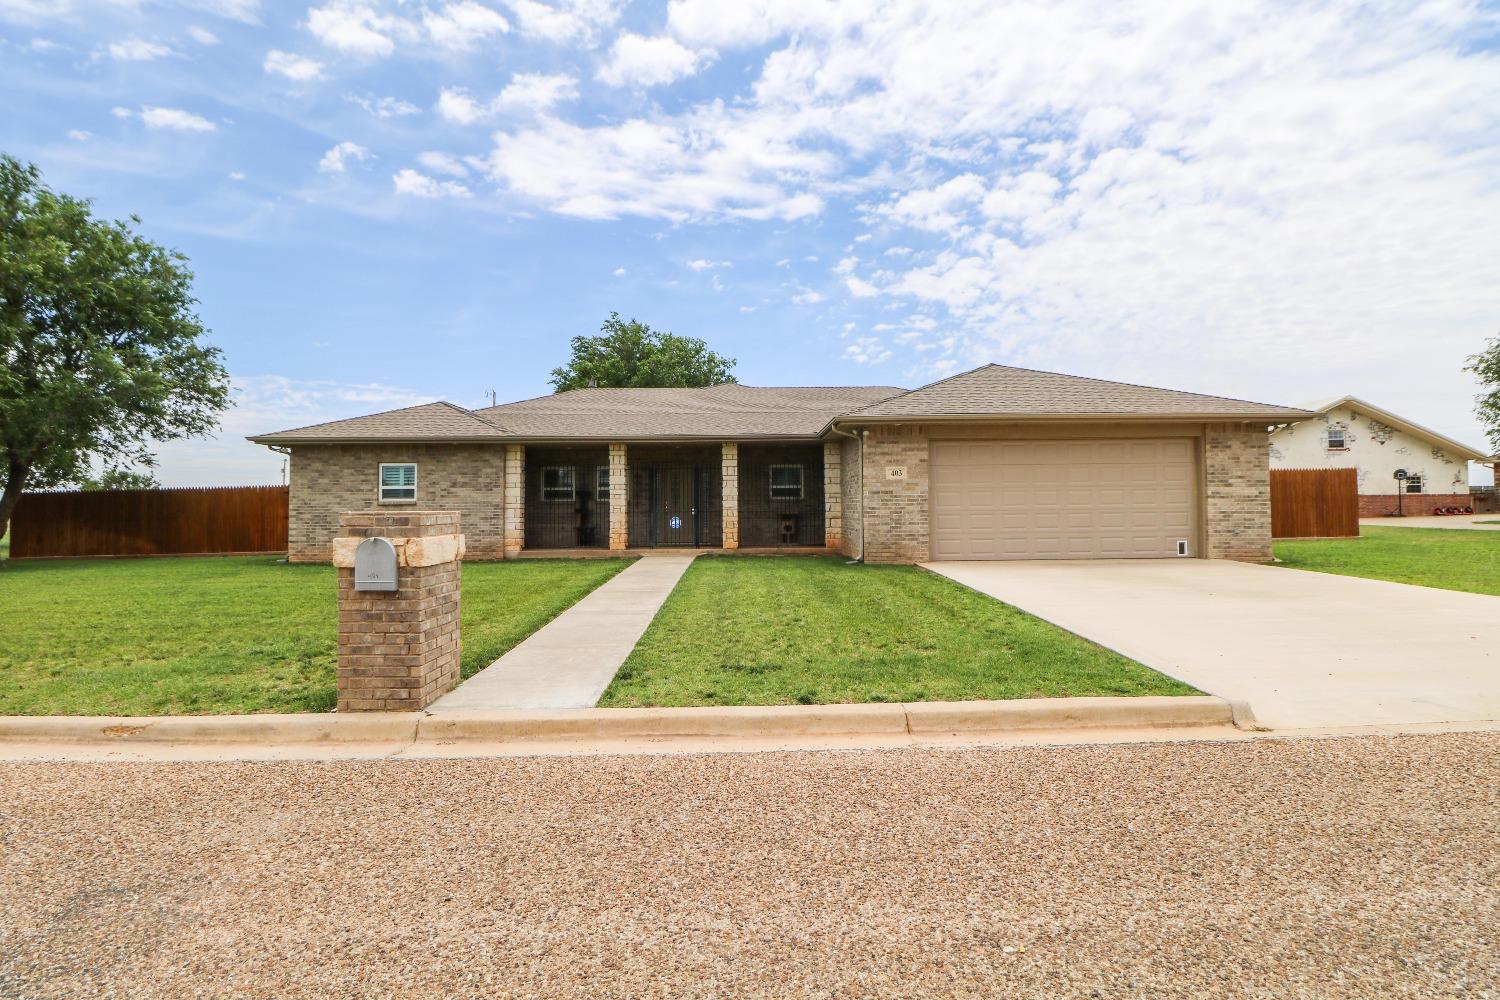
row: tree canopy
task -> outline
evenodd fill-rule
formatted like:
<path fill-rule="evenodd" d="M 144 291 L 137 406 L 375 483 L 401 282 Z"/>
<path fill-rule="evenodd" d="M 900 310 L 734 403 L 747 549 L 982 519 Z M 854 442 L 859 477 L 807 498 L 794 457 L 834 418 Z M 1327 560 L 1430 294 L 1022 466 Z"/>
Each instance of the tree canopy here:
<path fill-rule="evenodd" d="M 84 482 L 94 465 L 152 467 L 154 443 L 208 433 L 228 403 L 229 383 L 217 349 L 205 343 L 206 332 L 195 312 L 186 257 L 148 241 L 134 232 L 141 220 L 111 221 L 94 218 L 89 201 L 50 191 L 36 166 L 0 155 L 0 488 L 0 532 L 4 531 L 23 490 Z"/>
<path fill-rule="evenodd" d="M 1487 433 L 1491 445 L 1500 455 L 1500 334 L 1489 341 L 1484 350 L 1470 357 L 1465 370 L 1476 375 L 1483 391 L 1476 397 L 1476 412 Z"/>
<path fill-rule="evenodd" d="M 568 364 L 551 371 L 551 382 L 557 392 L 593 386 L 613 388 L 676 387 L 700 387 L 736 382 L 731 372 L 736 362 L 711 351 L 704 340 L 657 331 L 634 319 L 624 322 L 616 311 L 601 327 L 601 335 L 574 337 L 571 342 L 572 355 Z"/>

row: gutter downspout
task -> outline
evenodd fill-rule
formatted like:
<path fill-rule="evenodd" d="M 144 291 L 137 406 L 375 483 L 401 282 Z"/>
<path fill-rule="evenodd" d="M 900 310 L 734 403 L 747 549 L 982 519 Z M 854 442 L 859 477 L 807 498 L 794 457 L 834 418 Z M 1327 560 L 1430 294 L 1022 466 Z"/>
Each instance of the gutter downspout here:
<path fill-rule="evenodd" d="M 860 546 L 859 553 L 855 560 L 860 563 L 864 562 L 866 544 L 865 523 L 865 439 L 868 433 L 868 429 L 861 429 L 857 434 L 841 430 L 836 424 L 830 424 L 829 431 L 856 440 L 859 445 L 860 497 Z"/>

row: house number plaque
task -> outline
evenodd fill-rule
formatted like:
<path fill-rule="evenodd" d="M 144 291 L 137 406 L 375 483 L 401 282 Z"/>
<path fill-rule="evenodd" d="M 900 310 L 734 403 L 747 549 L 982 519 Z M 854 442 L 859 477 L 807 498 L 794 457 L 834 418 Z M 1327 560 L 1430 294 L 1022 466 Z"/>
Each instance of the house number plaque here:
<path fill-rule="evenodd" d="M 903 480 L 907 478 L 907 466 L 887 466 L 885 471 L 887 480 Z"/>

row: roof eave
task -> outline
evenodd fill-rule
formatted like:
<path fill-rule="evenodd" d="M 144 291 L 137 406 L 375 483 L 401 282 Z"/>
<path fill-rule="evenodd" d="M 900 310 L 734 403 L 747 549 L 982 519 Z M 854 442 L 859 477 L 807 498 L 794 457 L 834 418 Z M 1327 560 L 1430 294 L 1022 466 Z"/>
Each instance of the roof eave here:
<path fill-rule="evenodd" d="M 246 437 L 249 442 L 265 446 L 323 445 L 340 444 L 396 444 L 419 443 L 462 444 L 501 443 L 511 439 L 499 436 L 406 436 L 398 437 L 388 436 L 366 437 L 343 436 L 327 437 L 282 437 L 269 435 Z"/>
<path fill-rule="evenodd" d="M 854 414 L 839 418 L 833 423 L 840 424 L 979 423 L 1097 422 L 1104 421 L 1201 423 L 1206 422 L 1236 422 L 1273 424 L 1304 420 L 1317 416 L 1314 412 L 1288 409 L 1249 414 L 1211 413 L 1145 413 L 1123 412 L 1085 413 L 1005 413 L 866 415 Z"/>

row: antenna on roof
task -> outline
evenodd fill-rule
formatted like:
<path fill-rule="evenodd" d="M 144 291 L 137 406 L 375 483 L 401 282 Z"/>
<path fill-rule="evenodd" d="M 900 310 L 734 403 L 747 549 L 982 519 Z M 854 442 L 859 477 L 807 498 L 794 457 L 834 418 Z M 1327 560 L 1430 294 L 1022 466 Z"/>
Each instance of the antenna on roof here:
<path fill-rule="evenodd" d="M 493 389 L 488 392 L 491 397 L 491 406 L 497 406 L 497 392 Z"/>

